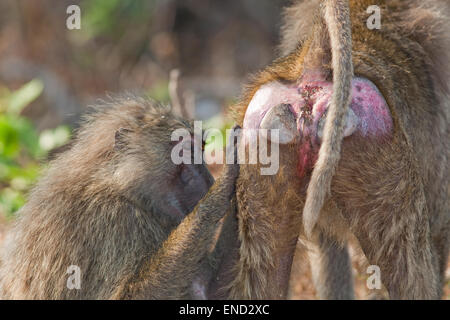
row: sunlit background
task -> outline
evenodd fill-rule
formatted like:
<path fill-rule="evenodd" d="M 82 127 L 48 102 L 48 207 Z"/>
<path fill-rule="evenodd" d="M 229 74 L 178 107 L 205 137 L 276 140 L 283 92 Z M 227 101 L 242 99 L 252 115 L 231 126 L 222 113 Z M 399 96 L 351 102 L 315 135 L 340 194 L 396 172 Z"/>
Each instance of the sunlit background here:
<path fill-rule="evenodd" d="M 25 201 L 27 191 L 39 174 L 40 163 L 45 163 L 51 150 L 65 143 L 84 109 L 109 93 L 115 94 L 128 91 L 149 96 L 167 103 L 169 99 L 168 85 L 170 70 L 180 69 L 179 92 L 182 103 L 188 106 L 191 117 L 222 127 L 229 125 L 225 112 L 227 106 L 239 95 L 240 87 L 248 74 L 257 70 L 275 57 L 281 8 L 288 1 L 258 0 L 233 1 L 207 0 L 87 0 L 82 1 L 50 0 L 0 0 L 0 217 L 9 220 Z M 70 30 L 66 27 L 67 9 L 73 3 L 81 8 L 81 30 Z"/>

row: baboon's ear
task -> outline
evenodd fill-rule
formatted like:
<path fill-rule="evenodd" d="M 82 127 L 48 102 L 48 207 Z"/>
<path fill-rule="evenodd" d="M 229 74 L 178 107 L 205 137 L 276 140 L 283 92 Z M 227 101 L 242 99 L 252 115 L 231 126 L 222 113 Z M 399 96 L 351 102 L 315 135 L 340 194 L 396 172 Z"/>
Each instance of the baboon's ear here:
<path fill-rule="evenodd" d="M 115 140 L 114 149 L 119 151 L 124 149 L 125 147 L 126 149 L 127 141 L 126 137 L 131 131 L 131 130 L 126 128 L 122 128 L 124 127 L 120 128 L 115 132 Z"/>

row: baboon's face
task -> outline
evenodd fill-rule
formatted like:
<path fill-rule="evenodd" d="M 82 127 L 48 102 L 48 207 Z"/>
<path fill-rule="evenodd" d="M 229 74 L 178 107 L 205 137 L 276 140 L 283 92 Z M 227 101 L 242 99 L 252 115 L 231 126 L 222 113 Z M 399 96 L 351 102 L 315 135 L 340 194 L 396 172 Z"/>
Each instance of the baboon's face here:
<path fill-rule="evenodd" d="M 161 172 L 161 179 L 166 182 L 161 184 L 167 188 L 158 200 L 160 208 L 172 217 L 179 221 L 187 214 L 191 212 L 197 204 L 206 194 L 214 181 L 202 159 L 198 165 L 194 160 L 194 154 L 202 155 L 203 152 L 201 140 L 194 143 L 193 135 L 187 141 L 183 140 L 166 144 L 164 142 L 165 157 L 170 159 L 166 165 L 167 171 Z M 179 153 L 179 149 L 183 153 L 190 155 L 190 160 L 179 164 L 174 163 L 173 155 Z"/>
<path fill-rule="evenodd" d="M 125 141 L 126 147 L 118 150 L 121 154 L 121 167 L 117 170 L 122 172 L 122 176 L 128 174 L 134 191 L 145 206 L 151 206 L 154 212 L 166 216 L 172 221 L 178 223 L 189 213 L 193 210 L 195 206 L 205 195 L 214 181 L 204 163 L 194 164 L 194 152 L 202 153 L 202 143 L 193 143 L 193 136 L 191 128 L 185 124 L 169 119 L 164 123 L 160 123 L 133 129 L 125 132 Z M 177 164 L 172 155 L 180 150 L 191 153 L 191 162 Z M 181 139 L 177 141 L 172 141 L 171 136 L 173 131 L 179 129 L 187 130 L 190 134 L 191 140 Z M 162 126 L 166 130 L 161 130 Z"/>

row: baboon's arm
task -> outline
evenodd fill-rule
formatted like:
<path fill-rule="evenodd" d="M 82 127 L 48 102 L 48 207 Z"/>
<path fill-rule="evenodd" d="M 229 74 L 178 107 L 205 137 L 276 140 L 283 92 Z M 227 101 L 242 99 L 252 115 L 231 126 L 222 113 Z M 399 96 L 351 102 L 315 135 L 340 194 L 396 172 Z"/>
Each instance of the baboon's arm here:
<path fill-rule="evenodd" d="M 207 286 L 207 299 L 228 299 L 228 286 L 234 275 L 234 267 L 239 257 L 239 251 L 240 243 L 238 237 L 238 226 L 236 201 L 235 196 L 231 203 L 230 209 L 224 220 L 220 235 L 215 247 L 208 260 L 209 269 L 211 273 Z"/>
<path fill-rule="evenodd" d="M 191 286 L 201 270 L 214 238 L 220 219 L 223 218 L 228 209 L 235 190 L 235 182 L 239 172 L 239 165 L 235 164 L 225 165 L 222 176 L 218 179 L 206 195 L 195 208 L 169 236 L 160 249 L 147 264 L 143 266 L 138 276 L 123 283 L 113 294 L 113 298 L 122 299 L 178 299 L 186 297 Z M 205 288 L 197 288 L 202 291 Z"/>

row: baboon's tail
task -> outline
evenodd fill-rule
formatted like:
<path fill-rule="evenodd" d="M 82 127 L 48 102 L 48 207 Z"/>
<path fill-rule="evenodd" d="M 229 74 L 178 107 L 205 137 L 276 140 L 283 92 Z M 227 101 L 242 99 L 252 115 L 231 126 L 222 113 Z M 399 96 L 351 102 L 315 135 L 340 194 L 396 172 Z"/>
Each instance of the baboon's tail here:
<path fill-rule="evenodd" d="M 331 181 L 340 158 L 341 145 L 343 138 L 345 123 L 345 116 L 349 107 L 351 95 L 351 82 L 353 75 L 351 31 L 351 23 L 350 18 L 349 5 L 347 0 L 324 0 L 323 15 L 328 30 L 330 41 L 332 57 L 333 79 L 333 92 L 327 115 L 321 147 L 320 147 L 318 159 L 314 167 L 309 185 L 307 191 L 306 203 L 303 212 L 303 221 L 306 234 L 310 236 L 319 218 L 319 215 L 327 195 L 330 191 Z"/>

